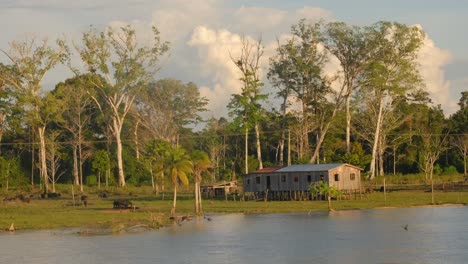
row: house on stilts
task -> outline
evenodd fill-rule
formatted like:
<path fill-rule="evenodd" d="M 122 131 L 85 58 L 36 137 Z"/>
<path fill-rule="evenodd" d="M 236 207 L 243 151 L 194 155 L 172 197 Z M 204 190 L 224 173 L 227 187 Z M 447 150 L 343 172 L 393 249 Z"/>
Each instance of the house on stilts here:
<path fill-rule="evenodd" d="M 360 174 L 362 169 L 353 165 L 341 163 L 342 164 L 307 164 L 293 165 L 285 167 L 271 167 L 258 170 L 245 176 L 243 180 L 243 187 L 244 193 L 250 193 L 256 198 L 266 198 L 270 200 L 302 200 L 310 198 L 309 191 L 310 184 L 317 183 L 322 180 L 344 193 L 349 194 L 360 192 L 361 188 L 361 178 Z"/>

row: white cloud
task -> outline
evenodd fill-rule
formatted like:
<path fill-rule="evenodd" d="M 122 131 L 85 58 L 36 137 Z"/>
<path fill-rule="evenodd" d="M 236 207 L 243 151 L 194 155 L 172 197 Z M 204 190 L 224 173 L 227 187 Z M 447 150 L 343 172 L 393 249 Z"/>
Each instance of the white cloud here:
<path fill-rule="evenodd" d="M 314 7 L 306 6 L 302 8 L 295 11 L 296 15 L 300 18 L 305 18 L 311 20 L 316 20 L 325 19 L 330 20 L 333 18 L 332 13 L 328 10 L 318 7 Z"/>
<path fill-rule="evenodd" d="M 237 57 L 241 47 L 241 36 L 226 30 L 213 30 L 199 25 L 193 32 L 191 39 L 187 44 L 198 52 L 199 58 L 199 65 L 194 65 L 196 69 L 200 66 L 199 70 L 204 77 L 209 79 L 213 88 L 205 87 L 201 87 L 201 94 L 210 100 L 208 107 L 214 116 L 218 117 L 227 113 L 226 106 L 229 100 L 231 94 L 240 92 L 241 86 L 239 81 L 240 75 L 230 56 Z"/>
<path fill-rule="evenodd" d="M 452 56 L 450 52 L 437 47 L 433 40 L 426 36 L 423 45 L 420 50 L 418 56 L 419 70 L 425 82 L 426 88 L 429 93 L 431 98 L 435 104 L 441 104 L 446 115 L 448 115 L 456 111 L 457 107 L 456 101 L 453 100 L 450 96 L 450 92 L 451 86 L 450 82 L 446 80 L 443 67 L 452 61 Z"/>

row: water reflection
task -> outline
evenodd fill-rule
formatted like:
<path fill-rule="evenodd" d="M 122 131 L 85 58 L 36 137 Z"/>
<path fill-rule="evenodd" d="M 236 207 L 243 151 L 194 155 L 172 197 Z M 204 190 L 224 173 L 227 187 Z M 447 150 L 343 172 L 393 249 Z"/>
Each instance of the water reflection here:
<path fill-rule="evenodd" d="M 68 230 L 64 232 L 56 231 L 21 232 L 12 235 L 5 233 L 0 235 L 0 263 L 193 263 L 369 263 L 466 263 L 468 243 L 468 210 L 464 207 L 447 207 L 443 208 L 422 208 L 342 211 L 295 214 L 251 215 L 238 214 L 210 216 L 212 221 L 202 219 L 194 220 L 181 226 L 176 225 L 156 231 L 138 234 L 112 236 L 84 237 L 73 235 L 73 231 Z M 401 228 L 407 224 L 408 230 Z"/>

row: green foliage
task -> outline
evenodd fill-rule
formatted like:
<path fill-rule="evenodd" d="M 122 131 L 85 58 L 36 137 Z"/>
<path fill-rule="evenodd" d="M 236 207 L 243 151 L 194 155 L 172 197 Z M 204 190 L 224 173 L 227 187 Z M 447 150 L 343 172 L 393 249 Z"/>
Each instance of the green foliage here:
<path fill-rule="evenodd" d="M 27 184 L 27 180 L 24 178 L 25 174 L 21 167 L 20 160 L 17 158 L 2 156 L 0 156 L 0 178 L 1 180 L 0 185 L 5 188 L 7 187 L 6 183 L 8 182 L 8 188 L 14 187 L 18 187 L 22 185 Z"/>
<path fill-rule="evenodd" d="M 101 173 L 101 175 L 105 175 L 104 174 L 109 168 L 110 170 L 110 161 L 109 156 L 106 150 L 99 150 L 95 152 L 93 161 L 92 161 L 91 165 L 93 170 L 97 173 Z"/>
<path fill-rule="evenodd" d="M 164 161 L 165 167 L 165 171 L 167 171 L 167 175 L 171 177 L 174 186 L 178 186 L 180 181 L 184 185 L 188 185 L 189 181 L 188 174 L 193 172 L 193 165 L 190 159 L 189 154 L 188 156 L 183 148 L 178 146 L 179 147 L 171 147 L 168 151 Z"/>
<path fill-rule="evenodd" d="M 319 181 L 315 183 L 311 183 L 309 186 L 309 190 L 312 194 L 313 196 L 318 195 L 327 195 L 325 196 L 332 198 L 336 198 L 343 194 L 333 186 L 329 186 L 328 182 L 323 181 Z"/>
<path fill-rule="evenodd" d="M 254 156 L 252 156 L 252 155 L 248 157 L 248 166 L 249 172 L 251 172 L 256 171 L 259 167 L 259 163 L 258 159 Z"/>
<path fill-rule="evenodd" d="M 366 153 L 359 142 L 353 142 L 352 145 L 351 152 L 344 155 L 344 157 L 343 161 L 352 165 L 362 168 L 364 168 L 369 164 L 372 157 L 371 155 L 367 154 Z"/>
<path fill-rule="evenodd" d="M 199 183 L 201 182 L 202 176 L 203 173 L 207 173 L 208 171 L 212 166 L 211 161 L 208 156 L 205 152 L 199 150 L 195 150 L 190 153 L 190 157 L 192 162 L 193 168 L 193 172 L 195 177 L 195 181 Z"/>
<path fill-rule="evenodd" d="M 86 184 L 89 186 L 97 186 L 98 184 L 97 176 L 93 174 L 92 175 L 88 175 L 86 178 Z"/>

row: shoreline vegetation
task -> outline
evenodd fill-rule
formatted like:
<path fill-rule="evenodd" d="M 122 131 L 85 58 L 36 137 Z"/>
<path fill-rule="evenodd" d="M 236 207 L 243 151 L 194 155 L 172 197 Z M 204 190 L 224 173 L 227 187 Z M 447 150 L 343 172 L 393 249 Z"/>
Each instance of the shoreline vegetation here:
<path fill-rule="evenodd" d="M 46 229 L 79 228 L 78 235 L 95 235 L 129 233 L 157 229 L 174 224 L 183 224 L 182 221 L 194 219 L 195 201 L 191 194 L 185 192 L 179 195 L 177 206 L 177 215 L 171 219 L 172 198 L 170 194 L 153 194 L 150 188 L 141 187 L 120 189 L 109 188 L 107 198 L 100 197 L 101 191 L 90 188 L 87 194 L 87 203 L 85 207 L 79 197 L 75 199 L 75 207 L 73 203 L 73 196 L 67 192 L 64 185 L 61 189 L 61 195 L 55 198 L 41 199 L 34 195 L 30 200 L 10 199 L 16 194 L 12 192 L 0 194 L 1 199 L 0 206 L 1 215 L 0 222 L 0 232 L 8 232 L 13 223 L 15 230 L 35 230 Z M 381 209 L 429 206 L 466 206 L 468 202 L 468 193 L 464 188 L 460 190 L 443 191 L 439 190 L 435 192 L 435 203 L 431 205 L 431 193 L 426 190 L 409 190 L 399 191 L 363 193 L 348 200 L 333 200 L 332 205 L 334 211 L 347 210 Z M 206 215 L 237 213 L 252 214 L 295 213 L 321 211 L 328 211 L 327 201 L 270 201 L 266 202 L 249 200 L 243 201 L 228 199 L 224 200 L 203 199 L 203 210 Z M 114 199 L 126 199 L 131 200 L 135 208 L 125 209 L 113 209 L 113 203 Z M 200 217 L 205 220 L 211 219 Z"/>

